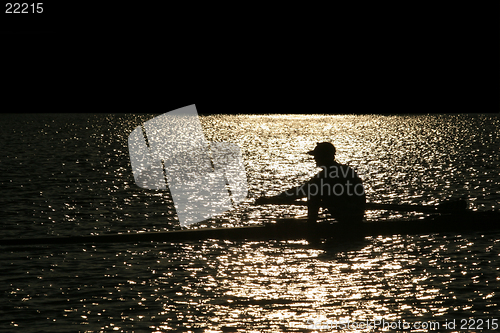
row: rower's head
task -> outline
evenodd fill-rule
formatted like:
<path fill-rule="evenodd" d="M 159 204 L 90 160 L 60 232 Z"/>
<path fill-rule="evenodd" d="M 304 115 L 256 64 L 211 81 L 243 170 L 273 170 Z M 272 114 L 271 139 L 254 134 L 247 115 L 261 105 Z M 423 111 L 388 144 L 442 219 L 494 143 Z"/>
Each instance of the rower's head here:
<path fill-rule="evenodd" d="M 320 142 L 322 143 L 317 143 L 316 148 L 315 146 L 314 150 L 308 152 L 308 154 L 312 155 L 315 159 L 316 163 L 319 167 L 328 165 L 334 162 L 335 158 L 336 149 L 335 149 L 334 145 L 328 142 Z"/>

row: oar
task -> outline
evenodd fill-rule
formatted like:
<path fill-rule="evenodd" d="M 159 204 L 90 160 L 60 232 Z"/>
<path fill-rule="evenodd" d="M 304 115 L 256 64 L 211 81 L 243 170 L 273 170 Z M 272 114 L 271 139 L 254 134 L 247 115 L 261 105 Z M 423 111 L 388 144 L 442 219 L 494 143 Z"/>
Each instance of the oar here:
<path fill-rule="evenodd" d="M 426 212 L 445 212 L 462 211 L 466 210 L 466 202 L 461 200 L 459 201 L 446 202 L 438 206 L 428 206 L 408 204 L 393 204 L 371 203 L 366 203 L 365 210 L 384 210 L 403 211 Z M 256 204 L 267 204 L 290 205 L 307 206 L 307 201 L 294 201 L 286 199 L 268 198 L 256 200 Z"/>
<path fill-rule="evenodd" d="M 407 204 L 391 204 L 371 203 L 366 203 L 365 210 L 384 210 L 403 211 L 426 212 L 434 212 L 439 211 L 439 207 L 435 206 L 427 206 Z"/>

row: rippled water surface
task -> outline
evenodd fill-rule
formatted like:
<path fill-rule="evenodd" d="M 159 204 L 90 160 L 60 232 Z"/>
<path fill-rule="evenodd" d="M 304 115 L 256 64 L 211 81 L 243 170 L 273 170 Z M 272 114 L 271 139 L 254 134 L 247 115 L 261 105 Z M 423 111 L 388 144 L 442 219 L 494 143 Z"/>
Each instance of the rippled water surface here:
<path fill-rule="evenodd" d="M 321 325 L 335 321 L 367 322 L 383 319 L 388 322 L 427 323 L 432 321 L 441 325 L 441 331 L 458 332 L 464 320 L 490 326 L 495 318 L 500 319 L 499 232 L 462 234 L 396 235 L 389 237 L 372 237 L 358 243 L 311 246 L 305 241 L 238 242 L 214 240 L 176 244 L 165 243 L 44 245 L 12 247 L 0 246 L 1 274 L 0 331 L 45 332 L 161 332 L 170 330 L 203 332 L 337 331 Z M 249 184 L 249 199 L 238 207 L 204 224 L 230 226 L 255 224 L 305 213 L 302 207 L 270 206 L 252 206 L 253 198 L 276 194 L 309 178 L 317 172 L 310 157 L 304 153 L 322 141 L 331 141 L 337 148 L 337 159 L 356 168 L 364 181 L 369 201 L 387 203 L 440 204 L 443 200 L 465 197 L 471 210 L 500 209 L 500 117 L 496 115 L 462 115 L 411 115 L 403 116 L 355 115 L 333 116 L 311 115 L 217 115 L 200 117 L 207 140 L 235 142 L 241 147 Z M 134 183 L 128 156 L 127 137 L 134 128 L 155 115 L 48 114 L 18 115 L 0 114 L 0 165 L 2 238 L 61 236 L 168 230 L 178 228 L 172 201 L 166 192 L 139 189 Z M 400 218 L 411 214 L 368 211 L 366 221 Z M 445 330 L 443 324 L 456 321 L 456 329 Z M 357 328 L 349 327 L 338 331 L 354 332 Z M 430 331 L 412 326 L 412 332 Z M 382 331 L 363 327 L 356 331 Z M 387 326 L 383 331 L 399 331 Z"/>

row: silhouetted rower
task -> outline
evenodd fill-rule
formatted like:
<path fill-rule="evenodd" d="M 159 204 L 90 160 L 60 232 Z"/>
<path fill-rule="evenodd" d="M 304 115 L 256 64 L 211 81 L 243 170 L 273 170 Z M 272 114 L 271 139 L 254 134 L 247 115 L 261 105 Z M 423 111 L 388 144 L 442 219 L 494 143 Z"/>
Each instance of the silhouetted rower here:
<path fill-rule="evenodd" d="M 264 197 L 256 200 L 256 204 L 287 202 L 306 197 L 308 200 L 308 221 L 310 226 L 314 226 L 317 220 L 320 207 L 326 208 L 326 213 L 337 220 L 347 230 L 354 230 L 362 223 L 365 209 L 366 197 L 362 181 L 354 170 L 347 165 L 343 165 L 335 161 L 335 148 L 330 142 L 323 142 L 317 144 L 314 150 L 307 152 L 315 158 L 316 164 L 322 170 L 311 179 L 304 184 L 288 190 L 274 197 Z"/>

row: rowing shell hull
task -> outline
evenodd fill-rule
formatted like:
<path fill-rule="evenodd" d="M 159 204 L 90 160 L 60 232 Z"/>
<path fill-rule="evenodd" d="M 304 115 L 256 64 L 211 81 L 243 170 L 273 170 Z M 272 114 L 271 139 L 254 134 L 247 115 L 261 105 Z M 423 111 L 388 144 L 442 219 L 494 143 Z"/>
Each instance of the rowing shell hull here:
<path fill-rule="evenodd" d="M 329 238 L 346 241 L 370 236 L 408 234 L 449 233 L 458 233 L 479 231 L 483 232 L 500 231 L 500 212 L 495 211 L 483 212 L 466 212 L 460 214 L 452 215 L 441 215 L 424 219 L 386 221 L 376 222 L 366 222 L 354 231 L 346 231 L 345 227 L 338 223 L 330 223 L 324 222 L 316 224 L 314 230 L 310 230 L 305 219 L 290 219 L 280 220 L 276 223 L 269 223 L 264 225 L 230 228 L 217 228 L 189 229 L 173 231 L 141 233 L 112 234 L 87 236 L 6 239 L 0 240 L 0 245 L 66 244 L 79 243 L 126 243 L 149 242 L 180 242 L 213 239 L 238 240 L 297 240 L 304 239 L 309 235 L 313 235 L 319 238 Z"/>

